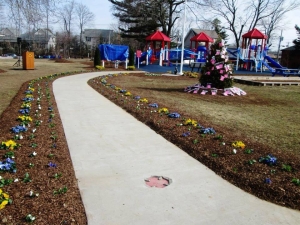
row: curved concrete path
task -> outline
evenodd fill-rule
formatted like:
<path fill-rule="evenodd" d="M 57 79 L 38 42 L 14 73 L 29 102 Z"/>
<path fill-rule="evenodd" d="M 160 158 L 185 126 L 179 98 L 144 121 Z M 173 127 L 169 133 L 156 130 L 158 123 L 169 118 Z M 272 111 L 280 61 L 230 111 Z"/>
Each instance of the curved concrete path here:
<path fill-rule="evenodd" d="M 79 187 L 88 218 L 88 225 L 164 225 L 168 224 L 173 225 L 274 225 L 280 224 L 289 225 L 300 224 L 300 212 L 275 205 L 248 194 L 224 180 L 206 167 L 169 142 L 88 86 L 87 81 L 96 76 L 107 74 L 109 72 L 101 72 L 97 73 L 88 73 L 60 78 L 55 81 L 53 87 L 56 100 L 64 128 Z M 152 175 L 159 175 L 168 177 L 172 179 L 172 184 L 164 188 L 147 187 L 144 180 Z"/>

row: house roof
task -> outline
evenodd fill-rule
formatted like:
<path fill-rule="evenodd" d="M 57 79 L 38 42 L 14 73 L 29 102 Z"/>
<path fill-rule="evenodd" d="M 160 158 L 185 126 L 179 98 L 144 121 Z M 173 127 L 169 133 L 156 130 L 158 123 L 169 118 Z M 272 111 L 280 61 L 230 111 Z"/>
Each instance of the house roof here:
<path fill-rule="evenodd" d="M 280 50 L 282 51 L 292 51 L 296 50 L 295 46 L 293 46 L 283 49 Z"/>
<path fill-rule="evenodd" d="M 267 39 L 267 36 L 257 29 L 255 27 L 254 29 L 242 35 L 243 38 L 260 39 Z"/>
<path fill-rule="evenodd" d="M 190 39 L 191 41 L 206 42 L 214 42 L 214 40 L 204 32 L 200 32 L 200 33 L 196 35 Z"/>
<path fill-rule="evenodd" d="M 83 33 L 84 36 L 87 37 L 92 37 L 90 38 L 94 37 L 97 38 L 101 36 L 104 37 L 109 37 L 113 32 L 113 30 L 105 29 L 85 29 Z"/>
<path fill-rule="evenodd" d="M 164 41 L 169 42 L 171 41 L 169 37 L 164 34 L 160 31 L 156 30 L 158 31 L 156 31 L 150 35 L 146 37 L 146 40 L 149 41 Z"/>
<path fill-rule="evenodd" d="M 208 30 L 193 28 L 190 29 L 194 32 L 195 35 L 200 33 L 203 32 L 213 39 L 218 39 L 219 36 L 218 35 L 215 30 Z"/>

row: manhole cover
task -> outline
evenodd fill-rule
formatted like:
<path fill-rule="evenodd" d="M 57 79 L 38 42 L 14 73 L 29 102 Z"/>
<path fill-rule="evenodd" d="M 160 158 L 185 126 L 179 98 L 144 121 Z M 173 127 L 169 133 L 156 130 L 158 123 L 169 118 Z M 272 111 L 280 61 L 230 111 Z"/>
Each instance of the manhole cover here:
<path fill-rule="evenodd" d="M 149 178 L 145 179 L 146 185 L 150 187 L 164 188 L 165 187 L 169 186 L 171 183 L 172 182 L 171 179 L 163 176 L 152 176 Z"/>

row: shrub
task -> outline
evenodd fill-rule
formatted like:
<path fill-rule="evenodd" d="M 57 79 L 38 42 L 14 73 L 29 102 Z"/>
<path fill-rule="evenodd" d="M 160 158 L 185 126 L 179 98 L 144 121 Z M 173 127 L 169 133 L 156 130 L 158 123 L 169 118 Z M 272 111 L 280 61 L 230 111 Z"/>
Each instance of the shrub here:
<path fill-rule="evenodd" d="M 101 64 L 101 63 L 100 60 L 101 62 L 100 55 L 100 51 L 98 47 L 97 47 L 95 51 L 94 60 L 94 67 L 95 67 Z"/>

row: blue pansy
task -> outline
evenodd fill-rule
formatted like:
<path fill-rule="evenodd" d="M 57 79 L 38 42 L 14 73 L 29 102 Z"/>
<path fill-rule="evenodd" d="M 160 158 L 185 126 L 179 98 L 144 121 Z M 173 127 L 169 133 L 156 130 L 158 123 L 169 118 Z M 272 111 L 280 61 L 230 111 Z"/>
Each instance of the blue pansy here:
<path fill-rule="evenodd" d="M 201 127 L 200 129 L 200 133 L 203 134 L 215 134 L 216 133 L 214 129 L 212 128 L 207 128 Z"/>
<path fill-rule="evenodd" d="M 148 107 L 151 107 L 158 108 L 158 104 L 157 103 L 153 103 L 148 105 L 150 106 Z"/>
<path fill-rule="evenodd" d="M 180 118 L 180 114 L 176 112 L 168 114 L 168 117 L 173 118 Z"/>
<path fill-rule="evenodd" d="M 14 133 L 18 133 L 27 131 L 27 128 L 24 126 L 18 125 L 16 126 L 11 128 L 12 132 Z"/>
<path fill-rule="evenodd" d="M 25 108 L 24 109 L 20 109 L 19 112 L 19 113 L 24 114 L 29 114 L 30 110 L 31 109 Z"/>
<path fill-rule="evenodd" d="M 266 164 L 270 166 L 275 165 L 277 162 L 277 158 L 270 154 L 269 154 L 265 157 L 261 157 L 259 158 L 259 162 L 265 163 Z"/>
<path fill-rule="evenodd" d="M 23 101 L 30 102 L 34 100 L 35 99 L 30 97 L 26 97 L 22 99 Z"/>

